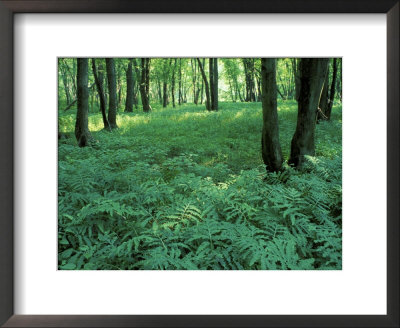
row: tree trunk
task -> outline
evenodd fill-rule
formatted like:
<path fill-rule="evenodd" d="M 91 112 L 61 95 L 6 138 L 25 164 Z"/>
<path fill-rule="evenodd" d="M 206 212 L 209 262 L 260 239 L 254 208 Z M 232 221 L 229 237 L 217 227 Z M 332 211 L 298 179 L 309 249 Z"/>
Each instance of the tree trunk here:
<path fill-rule="evenodd" d="M 172 103 L 174 109 L 176 107 L 175 102 L 175 73 L 177 64 L 177 60 L 175 57 L 174 62 L 174 64 L 172 74 L 171 85 L 171 89 Z"/>
<path fill-rule="evenodd" d="M 279 138 L 279 128 L 277 108 L 277 98 L 276 75 L 276 59 L 270 59 L 262 58 L 261 61 L 262 97 L 263 118 L 262 141 L 262 157 L 267 170 L 273 172 L 280 171 L 282 168 L 282 163 L 283 161 Z"/>
<path fill-rule="evenodd" d="M 210 100 L 211 110 L 214 110 L 215 97 L 214 90 L 215 92 L 214 83 L 214 60 L 213 58 L 209 58 L 209 80 L 210 96 Z"/>
<path fill-rule="evenodd" d="M 99 98 L 100 104 L 100 109 L 102 114 L 103 124 L 105 130 L 110 130 L 110 126 L 106 115 L 106 103 L 104 94 L 103 81 L 103 74 L 101 73 L 102 69 L 101 65 L 99 65 L 99 73 L 97 73 L 96 63 L 94 58 L 92 58 L 92 69 Z"/>
<path fill-rule="evenodd" d="M 242 58 L 244 69 L 245 74 L 246 92 L 245 102 L 250 102 L 255 101 L 255 93 L 254 72 L 254 59 L 250 58 Z"/>
<path fill-rule="evenodd" d="M 88 58 L 77 58 L 78 65 L 77 70 L 77 98 L 78 108 L 76 117 L 75 132 L 75 136 L 77 140 L 80 147 L 88 146 L 92 138 L 88 128 L 88 98 L 89 94 L 88 89 Z"/>
<path fill-rule="evenodd" d="M 297 167 L 301 167 L 305 160 L 306 155 L 315 156 L 315 132 L 316 116 L 321 92 L 328 66 L 328 59 L 305 58 L 300 61 L 300 78 L 301 84 L 298 105 L 298 113 L 296 130 L 292 139 L 291 146 L 291 155 L 288 163 Z"/>
<path fill-rule="evenodd" d="M 65 93 L 66 97 L 67 107 L 70 104 L 71 100 L 68 84 L 66 72 L 66 71 L 65 67 L 62 71 L 62 77 L 64 88 Z M 59 61 L 59 62 L 60 72 L 61 70 L 61 61 Z"/>
<path fill-rule="evenodd" d="M 301 61 L 301 59 L 292 58 L 292 64 L 293 72 L 295 83 L 295 98 L 297 102 L 299 100 L 300 88 L 300 79 L 298 67 L 299 67 L 299 63 L 297 63 Z"/>
<path fill-rule="evenodd" d="M 107 58 L 106 61 L 107 76 L 108 82 L 109 98 L 109 102 L 108 119 L 111 129 L 119 128 L 118 127 L 116 122 L 117 108 L 117 90 L 116 81 L 115 66 L 114 59 L 112 58 Z"/>
<path fill-rule="evenodd" d="M 209 85 L 207 79 L 204 69 L 203 65 L 202 65 L 200 60 L 198 57 L 197 59 L 201 72 L 205 87 L 206 99 L 206 109 L 210 111 L 211 110 L 210 95 Z"/>
<path fill-rule="evenodd" d="M 214 95 L 213 100 L 213 104 L 212 109 L 216 111 L 218 110 L 218 58 L 214 58 L 213 63 L 213 79 L 214 77 L 213 85 L 213 93 Z"/>
<path fill-rule="evenodd" d="M 333 72 L 331 85 L 330 90 L 329 100 L 326 114 L 327 118 L 327 120 L 330 120 L 331 116 L 332 109 L 335 96 L 335 90 L 337 75 L 337 60 L 335 57 L 333 60 Z"/>
<path fill-rule="evenodd" d="M 329 65 L 327 70 L 320 98 L 317 115 L 317 122 L 321 120 L 327 120 L 327 116 L 326 116 L 328 109 L 328 100 L 329 80 Z"/>
<path fill-rule="evenodd" d="M 159 78 L 157 75 L 156 79 L 157 85 L 157 89 L 158 99 L 161 105 L 163 104 L 163 100 L 162 93 L 161 83 Z"/>
<path fill-rule="evenodd" d="M 180 57 L 179 62 L 179 77 L 178 94 L 178 105 L 181 105 L 182 103 L 182 62 L 181 64 L 182 59 Z"/>
<path fill-rule="evenodd" d="M 141 78 L 140 79 L 139 86 L 139 90 L 141 95 L 141 99 L 144 113 L 145 112 L 147 112 L 151 111 L 151 107 L 149 103 L 149 100 L 147 91 L 148 87 L 147 86 L 148 80 L 146 77 L 146 73 L 147 59 L 145 58 L 141 58 L 140 61 L 140 69 L 135 59 L 133 59 L 133 63 L 135 68 L 136 75 Z"/>
<path fill-rule="evenodd" d="M 163 106 L 164 108 L 167 107 L 168 101 L 167 83 L 164 80 L 163 85 Z"/>
<path fill-rule="evenodd" d="M 128 67 L 126 73 L 126 78 L 127 84 L 126 95 L 125 112 L 133 112 L 134 94 L 134 85 L 133 76 L 132 59 L 129 59 Z"/>
<path fill-rule="evenodd" d="M 145 89 L 148 101 L 149 101 L 150 97 L 150 58 L 146 58 L 145 61 Z"/>

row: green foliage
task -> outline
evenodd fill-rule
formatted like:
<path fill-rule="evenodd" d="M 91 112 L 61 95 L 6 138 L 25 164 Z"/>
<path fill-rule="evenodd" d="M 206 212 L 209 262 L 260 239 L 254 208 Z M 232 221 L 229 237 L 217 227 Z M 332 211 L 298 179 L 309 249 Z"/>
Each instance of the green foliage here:
<path fill-rule="evenodd" d="M 281 173 L 266 173 L 261 159 L 260 142 L 262 115 L 260 103 L 239 104 L 221 103 L 219 112 L 205 112 L 201 106 L 187 105 L 174 109 L 154 106 L 152 114 L 136 113 L 118 115 L 119 130 L 111 132 L 102 131 L 101 115 L 97 114 L 89 116 L 89 129 L 99 142 L 97 147 L 78 148 L 73 137 L 59 140 L 59 231 L 59 268 L 67 270 L 81 269 L 90 270 L 172 269 L 187 270 L 246 270 L 263 269 L 277 270 L 342 269 L 341 162 L 341 108 L 334 107 L 332 122 L 323 122 L 317 125 L 317 157 L 310 157 L 301 172 L 288 167 Z M 290 141 L 294 131 L 297 111 L 295 102 L 287 101 L 278 103 L 281 141 L 284 157 L 288 158 Z M 60 130 L 72 135 L 74 127 L 74 111 L 60 113 Z"/>

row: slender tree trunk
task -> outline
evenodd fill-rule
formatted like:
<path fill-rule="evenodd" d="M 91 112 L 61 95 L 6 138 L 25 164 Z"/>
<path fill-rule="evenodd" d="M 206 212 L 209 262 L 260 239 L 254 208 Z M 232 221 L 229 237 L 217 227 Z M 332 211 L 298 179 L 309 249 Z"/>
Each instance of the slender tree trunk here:
<path fill-rule="evenodd" d="M 144 113 L 145 112 L 147 112 L 151 111 L 151 107 L 149 103 L 148 92 L 148 81 L 146 72 L 147 60 L 146 58 L 141 58 L 140 61 L 140 69 L 135 59 L 133 59 L 133 63 L 135 68 L 136 75 L 141 78 L 140 79 L 139 86 L 139 90 L 141 95 L 141 99 Z"/>
<path fill-rule="evenodd" d="M 213 76 L 214 80 L 213 83 L 213 92 L 214 96 L 213 103 L 213 110 L 217 111 L 218 109 L 218 58 L 214 58 L 213 63 Z"/>
<path fill-rule="evenodd" d="M 210 100 L 211 110 L 214 110 L 215 99 L 214 76 L 214 60 L 213 58 L 209 58 L 209 79 L 210 97 L 211 97 Z"/>
<path fill-rule="evenodd" d="M 167 83 L 164 80 L 163 85 L 163 106 L 164 108 L 167 107 L 168 101 Z"/>
<path fill-rule="evenodd" d="M 276 68 L 276 59 L 270 59 L 262 58 L 261 61 L 262 96 L 263 119 L 262 140 L 262 157 L 267 170 L 273 172 L 281 170 L 283 161 L 279 138 L 279 126 L 277 108 Z"/>
<path fill-rule="evenodd" d="M 178 105 L 181 105 L 182 103 L 182 60 L 183 59 L 179 58 L 179 78 L 178 95 Z"/>
<path fill-rule="evenodd" d="M 75 94 L 77 93 L 76 78 L 75 80 L 76 75 L 75 62 L 75 60 L 73 60 L 73 72 L 71 72 L 71 70 L 65 59 L 63 59 L 64 64 L 69 74 L 72 81 L 73 91 L 74 95 Z"/>
<path fill-rule="evenodd" d="M 177 60 L 175 57 L 174 62 L 174 64 L 172 73 L 171 84 L 171 89 L 172 103 L 174 109 L 176 107 L 175 102 L 175 73 L 177 64 Z"/>
<path fill-rule="evenodd" d="M 126 73 L 126 79 L 127 83 L 126 96 L 125 108 L 125 112 L 133 112 L 134 94 L 134 90 L 133 71 L 133 66 L 132 59 L 129 59 L 128 67 Z"/>
<path fill-rule="evenodd" d="M 316 116 L 321 92 L 328 66 L 328 59 L 305 58 L 300 61 L 300 78 L 301 84 L 298 105 L 298 113 L 296 130 L 292 139 L 291 146 L 291 151 L 290 158 L 288 163 L 297 167 L 301 167 L 305 160 L 305 156 L 315 156 L 315 132 Z"/>
<path fill-rule="evenodd" d="M 292 61 L 292 66 L 295 83 L 295 98 L 297 102 L 299 100 L 300 88 L 300 81 L 299 70 L 298 70 L 300 59 L 293 58 Z"/>
<path fill-rule="evenodd" d="M 109 102 L 108 119 L 111 129 L 119 128 L 118 127 L 116 122 L 117 110 L 117 96 L 116 89 L 117 91 L 116 81 L 115 66 L 114 59 L 112 58 L 107 58 L 106 60 L 107 76 L 108 82 L 109 98 Z"/>
<path fill-rule="evenodd" d="M 122 86 L 120 72 L 119 66 L 120 67 L 119 63 L 117 62 L 116 74 L 117 78 L 117 96 L 118 94 L 117 101 L 117 108 L 119 108 L 121 102 L 122 94 L 121 89 L 122 91 Z"/>
<path fill-rule="evenodd" d="M 103 122 L 104 128 L 105 130 L 109 130 L 111 129 L 106 114 L 106 102 L 104 93 L 103 82 L 103 76 L 101 64 L 99 66 L 99 73 L 97 73 L 96 63 L 94 57 L 92 60 L 92 69 L 99 98 L 100 104 L 100 108 L 102 115 Z"/>
<path fill-rule="evenodd" d="M 317 118 L 317 122 L 321 120 L 327 120 L 327 118 L 326 114 L 328 110 L 328 100 L 329 80 L 329 65 L 327 70 L 320 98 L 318 107 Z"/>
<path fill-rule="evenodd" d="M 236 102 L 234 95 L 234 90 L 233 92 L 231 80 L 232 79 L 228 78 L 228 81 L 230 93 L 232 102 Z"/>
<path fill-rule="evenodd" d="M 145 89 L 148 101 L 150 98 L 150 58 L 146 58 L 145 61 Z"/>
<path fill-rule="evenodd" d="M 210 111 L 211 110 L 211 106 L 210 95 L 209 87 L 206 75 L 204 69 L 203 65 L 202 65 L 200 60 L 198 57 L 197 59 L 201 72 L 205 87 L 206 99 L 206 109 Z"/>
<path fill-rule="evenodd" d="M 163 104 L 163 100 L 162 93 L 161 83 L 159 78 L 157 75 L 157 89 L 158 99 L 161 105 Z"/>
<path fill-rule="evenodd" d="M 62 71 L 61 69 L 61 61 L 59 61 L 60 72 L 61 71 L 64 88 L 66 98 L 67 106 L 70 104 L 71 100 L 68 84 L 66 72 L 66 71 L 65 67 Z"/>
<path fill-rule="evenodd" d="M 327 118 L 327 120 L 330 120 L 331 116 L 332 109 L 334 101 L 335 95 L 335 90 L 337 75 L 337 60 L 335 57 L 333 60 L 333 67 L 332 80 L 331 84 L 330 91 L 328 106 L 326 114 Z"/>
<path fill-rule="evenodd" d="M 276 89 L 277 87 L 277 93 L 279 93 L 279 96 L 280 94 L 282 100 L 286 100 L 286 99 L 279 89 L 277 85 Z"/>
<path fill-rule="evenodd" d="M 88 88 L 88 58 L 77 58 L 78 65 L 77 70 L 77 96 L 78 108 L 76 117 L 75 132 L 75 136 L 77 140 L 80 147 L 88 146 L 92 138 L 88 128 L 88 99 L 89 95 Z"/>

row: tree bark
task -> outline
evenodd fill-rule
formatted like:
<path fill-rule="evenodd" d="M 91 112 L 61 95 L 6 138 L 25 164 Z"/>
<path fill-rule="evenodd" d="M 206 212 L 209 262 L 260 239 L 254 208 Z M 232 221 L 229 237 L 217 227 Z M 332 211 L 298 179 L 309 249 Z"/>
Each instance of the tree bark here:
<path fill-rule="evenodd" d="M 61 71 L 64 88 L 65 93 L 66 97 L 67 107 L 70 104 L 71 100 L 68 84 L 66 72 L 66 69 L 61 69 L 61 59 L 59 62 L 60 71 Z"/>
<path fill-rule="evenodd" d="M 215 102 L 214 97 L 215 97 L 214 90 L 215 92 L 214 83 L 214 60 L 213 58 L 209 58 L 209 80 L 210 96 L 210 100 L 211 110 L 214 110 L 214 104 Z"/>
<path fill-rule="evenodd" d="M 76 117 L 75 132 L 75 136 L 77 140 L 80 147 L 84 147 L 89 145 L 92 138 L 88 128 L 88 99 L 89 95 L 88 88 L 88 58 L 77 58 L 78 65 L 77 70 L 77 98 L 78 108 Z"/>
<path fill-rule="evenodd" d="M 335 57 L 333 60 L 333 65 L 332 80 L 330 90 L 330 92 L 328 104 L 326 115 L 327 116 L 327 120 L 330 120 L 331 116 L 332 109 L 335 96 L 335 90 L 337 75 L 337 60 Z"/>
<path fill-rule="evenodd" d="M 167 107 L 168 103 L 168 95 L 167 88 L 167 84 L 164 80 L 163 85 L 163 106 L 164 108 Z"/>
<path fill-rule="evenodd" d="M 245 100 L 246 102 L 250 102 L 255 101 L 255 93 L 254 72 L 254 59 L 250 58 L 242 58 L 245 74 L 246 92 L 246 96 Z"/>
<path fill-rule="evenodd" d="M 326 73 L 319 103 L 317 115 L 317 122 L 321 120 L 327 120 L 327 116 L 326 116 L 328 109 L 328 104 L 329 98 L 328 100 L 329 80 L 329 65 Z"/>
<path fill-rule="evenodd" d="M 292 58 L 292 65 L 294 77 L 295 83 L 295 98 L 297 102 L 299 100 L 300 88 L 300 79 L 298 67 L 299 67 L 299 63 L 297 63 L 301 61 L 301 59 Z"/>
<path fill-rule="evenodd" d="M 277 98 L 276 75 L 276 59 L 267 58 L 261 58 L 261 78 L 262 88 L 261 93 L 263 113 L 262 146 L 262 157 L 267 170 L 272 172 L 281 171 L 283 161 L 279 138 L 279 128 L 277 108 Z"/>
<path fill-rule="evenodd" d="M 182 103 L 182 60 L 183 59 L 179 58 L 179 75 L 178 92 L 178 105 L 181 105 Z"/>
<path fill-rule="evenodd" d="M 321 92 L 328 66 L 328 59 L 305 58 L 301 60 L 300 67 L 300 78 L 301 84 L 298 105 L 298 113 L 296 130 L 292 139 L 291 146 L 291 151 L 290 158 L 288 163 L 296 167 L 301 167 L 305 160 L 305 155 L 314 156 L 315 154 L 315 134 L 316 116 Z"/>
<path fill-rule="evenodd" d="M 206 99 L 206 109 L 210 111 L 211 110 L 210 95 L 209 85 L 207 79 L 204 69 L 204 68 L 199 58 L 197 58 L 197 59 L 201 72 L 205 87 Z"/>
<path fill-rule="evenodd" d="M 141 78 L 140 79 L 139 86 L 139 90 L 141 95 L 141 99 L 144 113 L 145 112 L 147 112 L 151 111 L 151 107 L 149 102 L 148 91 L 147 93 L 149 80 L 147 79 L 146 68 L 148 66 L 146 58 L 141 58 L 140 61 L 140 69 L 135 59 L 133 59 L 133 63 L 135 68 L 136 75 Z"/>
<path fill-rule="evenodd" d="M 171 84 L 171 89 L 172 103 L 174 109 L 176 107 L 175 102 L 175 73 L 177 64 L 177 60 L 175 57 L 174 61 L 174 65 L 172 69 L 173 69 L 172 73 Z"/>
<path fill-rule="evenodd" d="M 216 111 L 218 110 L 218 58 L 214 58 L 213 61 L 213 95 L 214 93 L 213 104 L 212 109 Z"/>
<path fill-rule="evenodd" d="M 106 61 L 107 76 L 108 82 L 109 98 L 108 121 L 110 125 L 110 128 L 113 129 L 118 128 L 116 121 L 117 109 L 117 90 L 116 81 L 115 66 L 114 59 L 112 58 L 107 58 Z"/>
<path fill-rule="evenodd" d="M 129 59 L 128 67 L 126 73 L 126 78 L 127 84 L 126 95 L 125 112 L 133 112 L 134 98 L 134 87 L 133 74 L 133 70 L 132 65 L 133 67 L 132 59 Z"/>
<path fill-rule="evenodd" d="M 103 76 L 101 72 L 101 67 L 99 64 L 99 68 L 100 72 L 98 74 L 97 70 L 96 63 L 94 58 L 92 58 L 92 69 L 99 98 L 100 104 L 100 109 L 102 114 L 103 124 L 105 130 L 110 130 L 110 126 L 106 115 L 106 103 L 104 94 L 103 81 Z"/>

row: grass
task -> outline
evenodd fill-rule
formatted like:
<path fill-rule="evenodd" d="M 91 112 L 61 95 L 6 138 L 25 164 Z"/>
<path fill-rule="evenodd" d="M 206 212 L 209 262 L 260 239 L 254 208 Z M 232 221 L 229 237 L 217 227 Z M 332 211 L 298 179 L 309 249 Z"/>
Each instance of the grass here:
<path fill-rule="evenodd" d="M 281 174 L 268 174 L 264 171 L 260 150 L 261 144 L 262 112 L 260 103 L 220 103 L 219 112 L 206 112 L 203 106 L 187 105 L 164 109 L 156 105 L 151 113 L 119 113 L 117 122 L 120 128 L 110 133 L 102 130 L 102 119 L 98 112 L 89 116 L 89 128 L 98 143 L 92 148 L 78 148 L 73 135 L 75 113 L 73 109 L 59 114 L 59 129 L 72 137 L 59 141 L 59 265 L 61 269 L 341 269 L 341 107 L 334 107 L 331 122 L 318 123 L 316 131 L 316 158 L 310 158 L 309 164 L 302 173 L 289 168 Z M 281 147 L 285 160 L 289 158 L 290 142 L 296 126 L 297 106 L 294 101 L 278 102 Z"/>

